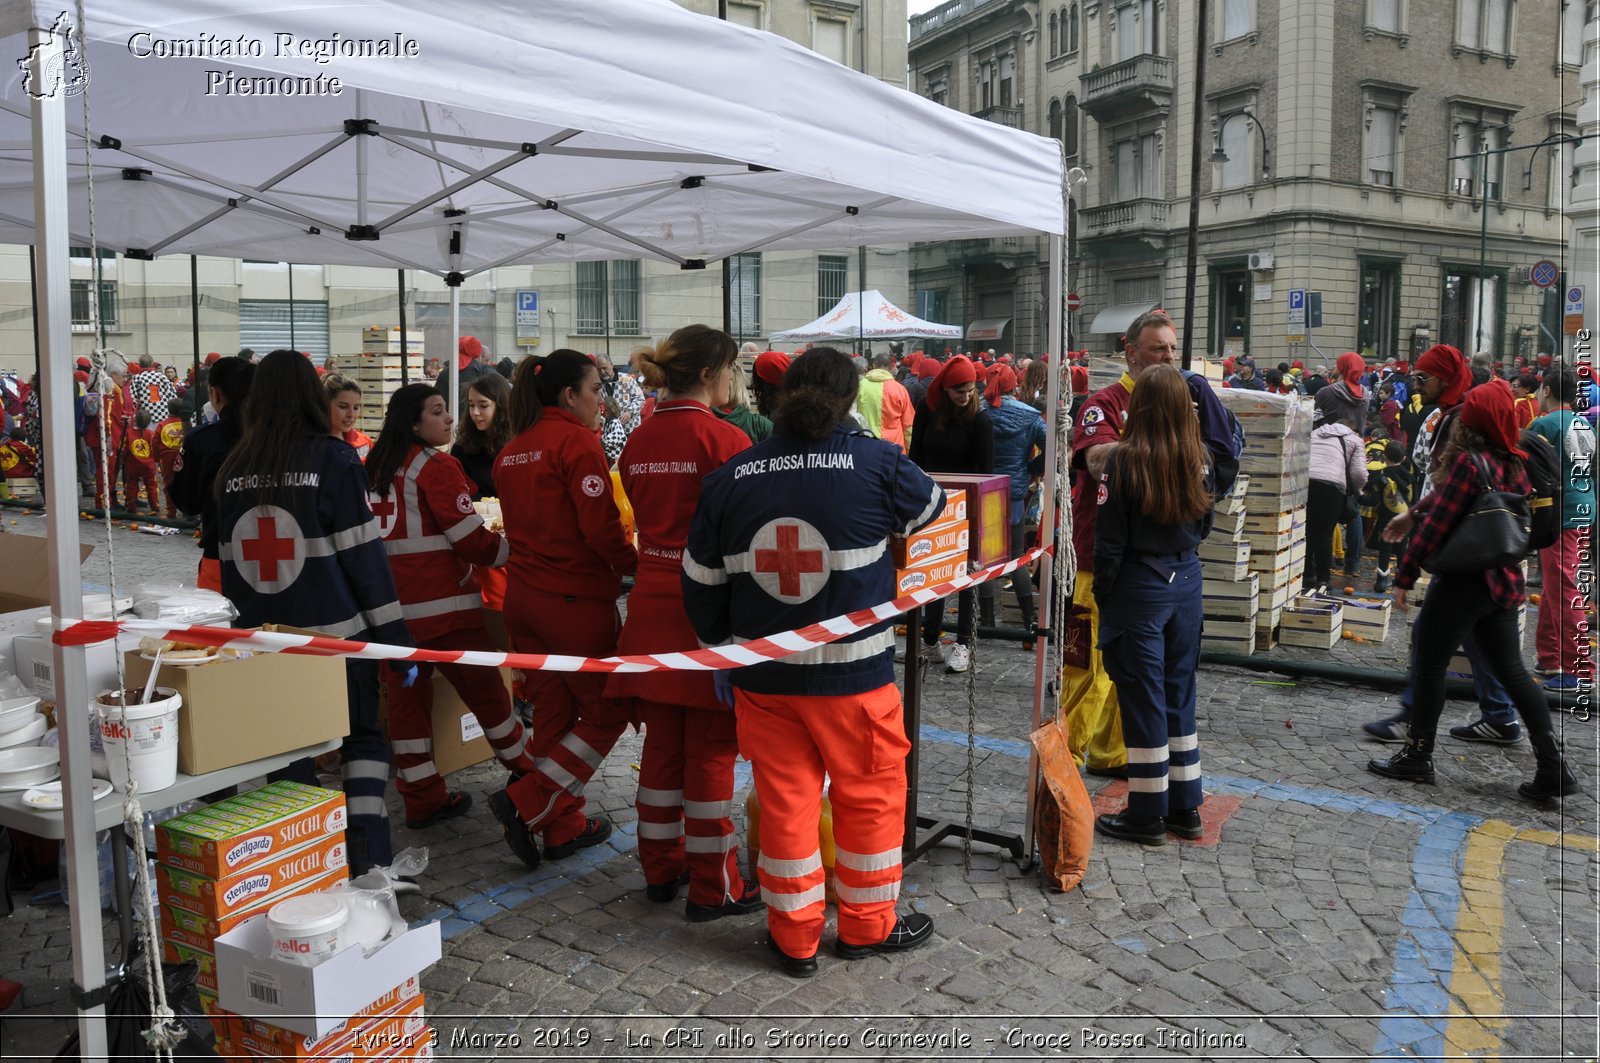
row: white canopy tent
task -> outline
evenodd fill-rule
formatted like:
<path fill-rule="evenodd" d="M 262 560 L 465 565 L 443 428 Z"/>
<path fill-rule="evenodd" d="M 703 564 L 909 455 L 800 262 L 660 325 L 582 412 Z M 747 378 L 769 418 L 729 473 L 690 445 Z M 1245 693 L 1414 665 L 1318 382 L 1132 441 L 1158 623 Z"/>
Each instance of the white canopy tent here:
<path fill-rule="evenodd" d="M 691 270 L 738 252 L 1043 232 L 1051 235 L 1051 290 L 1063 291 L 1060 235 L 1066 230 L 1059 144 L 963 115 L 854 72 L 780 38 L 691 14 L 667 0 L 480 0 L 452 7 L 429 0 L 372 0 L 271 10 L 227 0 L 81 0 L 85 55 L 57 27 L 62 0 L 0 0 L 0 36 L 19 61 L 0 104 L 0 241 L 35 244 L 46 452 L 73 453 L 68 245 L 99 244 L 138 258 L 180 253 L 427 269 L 457 287 L 464 278 L 502 264 L 653 256 Z M 62 736 L 75 985 L 92 996 L 103 983 L 87 734 L 69 725 Z M 48 508 L 53 613 L 68 622 L 82 616 L 76 512 L 57 504 Z M 88 703 L 82 648 L 56 647 L 61 703 Z M 104 1058 L 103 1008 L 80 1008 L 83 1059 Z M 50 498 L 72 498 L 75 473 L 71 461 L 49 463 Z M 1050 331 L 1060 349 L 1060 300 L 1052 300 Z M 93 139 L 93 228 L 85 147 Z M 400 57 L 349 55 L 385 46 Z M 83 129 L 86 89 L 92 128 Z"/>
<path fill-rule="evenodd" d="M 840 339 L 885 339 L 905 337 L 961 339 L 963 330 L 958 326 L 929 322 L 906 312 L 891 302 L 877 290 L 848 293 L 824 315 L 805 325 L 771 334 L 769 341 L 775 343 L 793 343 Z"/>

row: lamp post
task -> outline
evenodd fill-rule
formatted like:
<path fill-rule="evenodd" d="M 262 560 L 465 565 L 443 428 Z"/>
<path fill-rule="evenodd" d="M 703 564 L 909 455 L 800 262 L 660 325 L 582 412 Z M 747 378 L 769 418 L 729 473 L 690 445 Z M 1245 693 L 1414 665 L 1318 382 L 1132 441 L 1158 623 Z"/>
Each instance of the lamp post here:
<path fill-rule="evenodd" d="M 1260 133 L 1261 139 L 1262 158 L 1261 177 L 1263 181 L 1270 180 L 1270 151 L 1266 142 L 1267 134 L 1259 119 L 1250 111 L 1240 109 L 1219 117 L 1215 137 L 1215 145 L 1211 158 L 1212 162 L 1223 163 L 1230 161 L 1222 145 L 1222 134 L 1228 122 L 1234 118 L 1242 116 L 1254 124 Z"/>

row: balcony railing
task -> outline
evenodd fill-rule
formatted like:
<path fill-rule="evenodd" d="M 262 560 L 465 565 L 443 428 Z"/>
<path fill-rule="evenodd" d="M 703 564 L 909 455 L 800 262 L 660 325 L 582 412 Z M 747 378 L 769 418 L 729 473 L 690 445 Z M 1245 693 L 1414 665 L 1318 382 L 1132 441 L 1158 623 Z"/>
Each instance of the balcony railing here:
<path fill-rule="evenodd" d="M 909 39 L 912 43 L 926 35 L 934 33 L 978 10 L 991 5 L 1004 3 L 1006 0 L 951 0 L 945 4 L 919 15 L 910 18 Z"/>
<path fill-rule="evenodd" d="M 975 112 L 975 116 L 1007 127 L 1019 129 L 1023 128 L 1023 111 L 1021 107 L 1009 106 L 993 106 Z"/>
<path fill-rule="evenodd" d="M 1161 231 L 1166 228 L 1169 215 L 1169 205 L 1165 200 L 1151 199 L 1135 199 L 1122 202 L 1084 209 L 1079 216 L 1085 237 L 1098 237 Z"/>
<path fill-rule="evenodd" d="M 1148 54 L 1133 57 L 1107 68 L 1082 75 L 1080 81 L 1083 95 L 1081 106 L 1098 118 L 1105 114 L 1142 107 L 1164 106 L 1170 103 L 1173 90 L 1173 60 L 1167 57 Z"/>

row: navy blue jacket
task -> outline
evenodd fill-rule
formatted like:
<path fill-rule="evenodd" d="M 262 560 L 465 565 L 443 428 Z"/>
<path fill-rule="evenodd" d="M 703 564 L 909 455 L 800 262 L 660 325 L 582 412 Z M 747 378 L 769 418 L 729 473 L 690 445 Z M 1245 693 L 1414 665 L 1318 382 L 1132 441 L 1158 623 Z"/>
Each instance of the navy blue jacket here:
<path fill-rule="evenodd" d="M 175 469 L 171 492 L 174 503 L 184 514 L 201 517 L 200 540 L 203 558 L 218 559 L 217 499 L 213 488 L 217 470 L 238 439 L 242 429 L 241 414 L 236 406 L 225 406 L 217 421 L 195 427 L 186 434 Z"/>
<path fill-rule="evenodd" d="M 687 614 L 703 645 L 735 643 L 796 629 L 895 599 L 895 568 L 886 542 L 889 536 L 909 533 L 931 522 L 944 507 L 944 492 L 895 445 L 842 426 L 821 441 L 809 442 L 779 432 L 736 456 L 706 478 L 683 555 L 682 587 Z M 734 686 L 757 693 L 816 695 L 863 693 L 894 682 L 891 620 L 836 641 L 771 663 L 736 668 L 731 675 Z"/>

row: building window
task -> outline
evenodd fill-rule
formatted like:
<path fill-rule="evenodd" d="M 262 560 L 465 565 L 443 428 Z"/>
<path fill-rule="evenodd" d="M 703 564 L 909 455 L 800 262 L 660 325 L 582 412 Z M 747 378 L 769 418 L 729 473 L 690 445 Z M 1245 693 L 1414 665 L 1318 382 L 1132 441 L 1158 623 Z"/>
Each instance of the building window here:
<path fill-rule="evenodd" d="M 1155 133 L 1128 136 L 1113 143 L 1111 151 L 1117 202 L 1143 198 L 1161 198 L 1161 138 Z"/>
<path fill-rule="evenodd" d="M 1440 339 L 1469 355 L 1480 350 L 1493 352 L 1501 350 L 1503 310 L 1504 270 L 1485 269 L 1481 279 L 1477 266 L 1445 266 L 1441 299 Z"/>
<path fill-rule="evenodd" d="M 1514 49 L 1514 29 L 1517 0 L 1457 0 L 1457 21 L 1456 42 L 1459 48 L 1476 50 L 1486 54 L 1509 56 Z"/>
<path fill-rule="evenodd" d="M 1003 107 L 1012 106 L 1014 98 L 1014 90 L 1016 59 L 1014 55 L 1006 55 L 1000 59 L 999 105 Z"/>
<path fill-rule="evenodd" d="M 1135 277 L 1118 278 L 1113 281 L 1112 290 L 1112 303 L 1117 305 L 1139 303 L 1157 304 L 1162 298 L 1161 276 L 1157 275 Z"/>
<path fill-rule="evenodd" d="M 1226 156 L 1226 161 L 1220 163 L 1214 187 L 1218 190 L 1237 188 L 1253 183 L 1252 172 L 1255 159 L 1260 150 L 1255 144 L 1255 124 L 1248 118 L 1238 116 L 1222 122 L 1222 116 L 1253 112 L 1249 108 L 1240 106 L 1234 101 L 1219 101 L 1213 119 L 1214 124 L 1220 121 L 1220 133 L 1217 140 Z"/>
<path fill-rule="evenodd" d="M 846 21 L 818 17 L 813 22 L 813 50 L 843 65 L 849 66 L 849 46 L 848 25 Z"/>
<path fill-rule="evenodd" d="M 991 59 L 978 64 L 978 85 L 979 111 L 987 110 L 995 105 L 994 95 L 995 63 Z"/>
<path fill-rule="evenodd" d="M 1131 0 L 1116 6 L 1114 13 L 1118 61 L 1128 60 L 1142 54 L 1159 54 L 1159 36 L 1157 30 L 1156 0 Z"/>
<path fill-rule="evenodd" d="M 729 260 L 732 312 L 731 316 L 735 335 L 740 338 L 761 336 L 762 257 L 760 253 L 745 253 L 732 256 Z"/>
<path fill-rule="evenodd" d="M 1473 199 L 1486 198 L 1499 201 L 1502 193 L 1505 155 L 1493 153 L 1505 145 L 1510 114 L 1475 108 L 1457 110 L 1453 117 L 1451 131 L 1451 175 L 1449 191 L 1453 194 Z M 1485 174 L 1485 159 L 1480 152 L 1487 145 L 1488 151 Z"/>
<path fill-rule="evenodd" d="M 1219 41 L 1227 41 L 1246 36 L 1254 31 L 1254 0 L 1222 0 L 1219 13 L 1221 20 Z"/>
<path fill-rule="evenodd" d="M 575 332 L 580 335 L 637 335 L 642 331 L 640 265 L 639 260 L 623 260 L 612 262 L 580 262 L 576 264 L 576 311 Z"/>
<path fill-rule="evenodd" d="M 69 252 L 70 265 L 87 266 L 92 264 L 94 253 L 88 246 L 70 246 Z M 106 264 L 114 265 L 116 261 L 116 252 L 106 248 L 100 248 L 98 254 L 104 269 Z"/>
<path fill-rule="evenodd" d="M 575 332 L 580 335 L 603 335 L 607 333 L 606 296 L 607 272 L 605 262 L 578 262 L 576 266 L 576 305 Z"/>
<path fill-rule="evenodd" d="M 118 326 L 118 294 L 116 281 L 101 280 L 100 285 L 100 296 L 98 308 L 92 296 L 95 282 L 91 279 L 75 279 L 70 281 L 71 324 L 74 331 L 92 332 L 102 327 L 108 331 L 116 330 Z"/>
<path fill-rule="evenodd" d="M 1073 4 L 1068 8 L 1062 31 L 1063 51 L 1067 54 L 1075 54 L 1079 48 L 1079 9 L 1077 4 Z"/>
<path fill-rule="evenodd" d="M 1214 267 L 1212 271 L 1213 341 L 1213 355 L 1218 358 L 1237 357 L 1250 353 L 1251 312 L 1253 289 L 1253 278 L 1243 262 L 1237 262 L 1232 268 Z"/>
<path fill-rule="evenodd" d="M 1075 96 L 1067 95 L 1062 111 L 1062 132 L 1061 139 L 1063 143 L 1065 156 L 1070 159 L 1079 156 L 1079 131 L 1080 127 L 1078 103 Z"/>
<path fill-rule="evenodd" d="M 1368 110 L 1365 134 L 1365 179 L 1367 183 L 1393 188 L 1396 184 L 1398 111 L 1393 108 L 1375 105 Z"/>
<path fill-rule="evenodd" d="M 926 95 L 932 102 L 942 105 L 948 105 L 948 80 L 945 72 L 941 71 L 939 74 L 928 76 L 926 84 Z"/>
<path fill-rule="evenodd" d="M 1367 15 L 1366 24 L 1368 29 L 1380 32 L 1396 34 L 1403 34 L 1404 13 L 1403 8 L 1404 0 L 1367 0 Z"/>
<path fill-rule="evenodd" d="M 1565 65 L 1577 67 L 1583 62 L 1584 27 L 1595 5 L 1592 1 L 1586 3 L 1581 0 L 1562 0 L 1562 9 L 1560 35 L 1560 60 Z"/>
<path fill-rule="evenodd" d="M 1058 21 L 1058 14 L 1052 10 L 1049 16 L 1048 23 L 1049 45 L 1049 55 L 1053 57 L 1061 54 Z"/>
<path fill-rule="evenodd" d="M 948 320 L 948 289 L 918 289 L 915 293 L 916 316 L 931 322 L 942 323 Z"/>
<path fill-rule="evenodd" d="M 640 260 L 623 260 L 609 263 L 610 283 L 612 306 L 613 332 L 625 335 L 637 335 L 642 332 Z"/>
<path fill-rule="evenodd" d="M 330 354 L 328 305 L 326 301 L 241 299 L 238 305 L 241 346 L 251 348 L 257 352 L 290 349 L 310 355 L 314 364 L 320 364 Z"/>
<path fill-rule="evenodd" d="M 760 4 L 734 1 L 727 5 L 727 20 L 750 28 L 763 29 L 763 11 Z"/>
<path fill-rule="evenodd" d="M 817 269 L 817 313 L 821 315 L 832 309 L 846 295 L 848 282 L 848 257 L 841 255 L 819 255 Z"/>
<path fill-rule="evenodd" d="M 1063 140 L 1062 107 L 1059 100 L 1052 99 L 1049 105 L 1048 114 L 1048 128 L 1050 137 L 1059 141 Z"/>
<path fill-rule="evenodd" d="M 1363 260 L 1360 265 L 1360 282 L 1356 349 L 1368 360 L 1385 361 L 1398 356 L 1397 349 L 1399 322 L 1399 263 Z"/>

